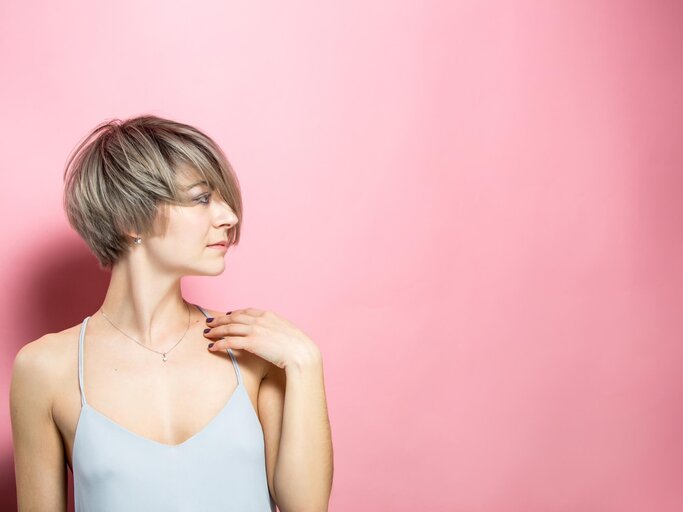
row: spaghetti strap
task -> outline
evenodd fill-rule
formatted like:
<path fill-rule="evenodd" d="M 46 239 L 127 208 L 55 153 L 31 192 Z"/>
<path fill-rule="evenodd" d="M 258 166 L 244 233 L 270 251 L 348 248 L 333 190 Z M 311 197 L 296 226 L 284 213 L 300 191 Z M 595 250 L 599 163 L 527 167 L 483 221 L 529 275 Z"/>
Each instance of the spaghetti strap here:
<path fill-rule="evenodd" d="M 240 369 L 235 357 L 233 353 L 231 348 L 228 348 L 227 351 L 231 358 L 235 371 L 239 387 L 242 383 L 242 379 Z M 196 304 L 193 304 L 208 318 L 209 316 L 205 310 L 200 306 Z"/>
<path fill-rule="evenodd" d="M 81 325 L 79 338 L 78 353 L 78 379 L 81 398 L 81 402 L 82 406 L 87 404 L 84 391 L 83 376 L 83 350 L 85 331 L 90 316 L 87 316 L 83 321 Z"/>
<path fill-rule="evenodd" d="M 239 381 L 220 411 L 199 430 L 179 443 L 168 444 L 129 429 L 86 403 L 84 388 L 84 350 L 87 323 L 92 317 L 83 319 L 78 345 L 79 385 L 83 405 L 76 425 L 72 446 L 71 467 L 73 474 L 74 512 L 91 512 L 98 511 L 119 512 L 200 510 L 205 511 L 234 510 L 260 512 L 275 512 L 277 507 L 269 488 L 265 460 L 265 437 L 258 414 L 242 382 L 237 356 L 228 350 Z M 196 306 L 207 318 L 213 314 L 191 303 L 187 303 L 192 318 L 198 318 L 192 309 Z M 220 371 L 230 389 L 235 385 L 225 366 Z M 221 486 L 216 486 L 206 475 L 221 474 Z M 228 365 L 228 361 L 221 361 L 218 366 Z"/>
<path fill-rule="evenodd" d="M 242 384 L 242 380 L 240 371 L 239 366 L 233 353 L 231 349 L 229 347 L 227 350 L 232 360 L 235 370 L 238 382 L 238 386 Z"/>

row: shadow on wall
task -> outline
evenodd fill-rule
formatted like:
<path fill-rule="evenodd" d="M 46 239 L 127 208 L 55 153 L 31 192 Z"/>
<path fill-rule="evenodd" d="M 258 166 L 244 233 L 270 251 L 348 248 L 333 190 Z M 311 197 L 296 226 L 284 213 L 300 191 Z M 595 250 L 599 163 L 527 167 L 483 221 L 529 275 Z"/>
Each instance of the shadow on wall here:
<path fill-rule="evenodd" d="M 48 333 L 61 331 L 81 323 L 84 318 L 94 312 L 99 306 L 104 298 L 110 279 L 110 272 L 99 268 L 97 261 L 84 244 L 65 242 L 64 238 L 45 245 L 50 248 L 48 259 L 43 252 L 39 261 L 31 261 L 32 257 L 27 257 L 26 265 L 33 269 L 30 280 L 23 281 L 21 294 L 14 294 L 20 299 L 8 303 L 15 310 L 9 312 L 9 318 L 24 319 L 24 325 L 17 326 L 15 332 L 21 333 L 15 346 L 8 347 L 15 354 L 23 345 Z M 17 510 L 15 470 L 13 457 L 11 453 L 7 460 L 2 461 L 0 469 L 0 510 Z M 67 511 L 74 511 L 73 494 L 73 478 L 64 456 L 64 469 L 67 473 L 68 485 L 68 502 Z M 11 429 L 7 428 L 7 435 L 11 436 Z M 11 439 L 7 439 L 7 444 L 11 446 Z"/>

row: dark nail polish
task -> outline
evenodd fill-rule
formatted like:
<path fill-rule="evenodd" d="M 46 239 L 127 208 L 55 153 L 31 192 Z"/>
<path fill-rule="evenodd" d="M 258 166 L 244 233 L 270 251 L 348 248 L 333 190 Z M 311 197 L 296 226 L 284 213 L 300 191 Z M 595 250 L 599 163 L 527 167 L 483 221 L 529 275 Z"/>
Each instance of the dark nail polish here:
<path fill-rule="evenodd" d="M 226 315 L 230 315 L 232 312 L 233 311 L 228 311 L 226 314 Z"/>
<path fill-rule="evenodd" d="M 208 348 L 210 348 L 215 344 L 213 342 L 208 344 Z"/>
<path fill-rule="evenodd" d="M 206 320 L 206 322 L 210 322 L 214 320 L 214 318 L 212 317 L 207 317 Z"/>
<path fill-rule="evenodd" d="M 204 333 L 206 333 L 210 331 L 211 330 L 210 328 L 206 328 L 205 330 L 204 328 Z"/>

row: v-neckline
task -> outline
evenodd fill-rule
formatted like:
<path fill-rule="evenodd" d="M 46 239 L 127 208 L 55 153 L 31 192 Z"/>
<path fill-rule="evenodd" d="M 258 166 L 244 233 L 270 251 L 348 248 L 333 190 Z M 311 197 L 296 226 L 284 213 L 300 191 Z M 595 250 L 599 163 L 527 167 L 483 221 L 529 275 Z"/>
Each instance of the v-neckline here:
<path fill-rule="evenodd" d="M 239 381 L 236 387 L 225 404 L 199 431 L 183 441 L 177 444 L 171 444 L 165 443 L 146 437 L 131 430 L 125 427 L 91 406 L 87 402 L 83 404 L 77 421 L 74 439 L 72 449 L 72 462 L 75 452 L 75 448 L 77 443 L 83 415 L 86 410 L 94 412 L 96 416 L 101 418 L 125 434 L 136 438 L 143 442 L 171 450 L 176 449 L 180 449 L 203 435 L 224 413 L 233 403 L 236 395 L 243 389 L 243 383 Z"/>

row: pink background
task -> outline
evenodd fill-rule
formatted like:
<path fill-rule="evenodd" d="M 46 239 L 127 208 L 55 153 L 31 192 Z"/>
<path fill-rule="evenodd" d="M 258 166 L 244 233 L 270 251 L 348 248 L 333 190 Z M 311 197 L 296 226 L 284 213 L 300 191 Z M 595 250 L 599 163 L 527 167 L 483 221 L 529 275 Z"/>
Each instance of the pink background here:
<path fill-rule="evenodd" d="M 218 310 L 250 306 L 275 310 L 307 331 L 323 351 L 336 462 L 331 511 L 671 511 L 683 509 L 683 353 L 682 338 L 683 280 L 683 100 L 683 5 L 679 2 L 572 1 L 116 2 L 4 2 L 0 6 L 2 197 L 4 255 L 0 264 L 3 354 L 0 358 L 0 509 L 14 507 L 14 475 L 8 400 L 11 364 L 19 347 L 40 336 L 75 324 L 98 307 L 108 281 L 61 211 L 62 171 L 69 152 L 102 119 L 152 113 L 197 125 L 221 143 L 241 179 L 245 201 L 243 242 L 227 256 L 227 271 L 215 279 L 189 278 L 183 283 L 188 299 Z"/>

